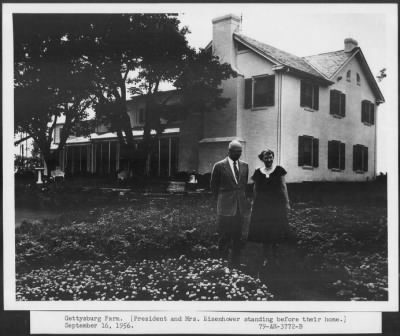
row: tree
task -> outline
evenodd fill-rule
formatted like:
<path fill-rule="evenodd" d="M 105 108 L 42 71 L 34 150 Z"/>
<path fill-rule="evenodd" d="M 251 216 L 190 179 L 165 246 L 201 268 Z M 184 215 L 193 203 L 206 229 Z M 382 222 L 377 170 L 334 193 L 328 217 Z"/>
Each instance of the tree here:
<path fill-rule="evenodd" d="M 75 125 L 87 116 L 87 108 L 93 104 L 93 98 L 91 94 L 92 82 L 92 71 L 90 65 L 82 60 L 77 53 L 77 44 L 81 41 L 68 38 L 68 32 L 74 29 L 74 21 L 65 16 L 34 14 L 19 14 L 14 16 L 14 106 L 15 132 L 24 132 L 35 141 L 48 167 L 48 173 L 54 167 L 54 160 L 58 153 L 64 146 Z M 54 128 L 61 117 L 65 118 L 60 141 L 56 149 L 51 151 Z"/>
<path fill-rule="evenodd" d="M 154 95 L 158 92 L 160 83 L 173 80 L 179 75 L 179 67 L 186 55 L 188 48 L 185 36 L 187 29 L 179 29 L 179 21 L 174 15 L 162 14 L 135 14 L 129 15 L 117 14 L 115 15 L 101 15 L 93 16 L 89 19 L 91 23 L 87 36 L 91 47 L 87 49 L 87 59 L 95 69 L 97 77 L 96 83 L 98 103 L 96 109 L 96 118 L 108 126 L 110 130 L 117 133 L 121 147 L 121 152 L 127 155 L 132 164 L 134 159 L 134 142 L 130 118 L 126 107 L 128 86 L 131 94 L 145 96 L 146 102 L 146 119 L 144 131 L 143 151 L 151 156 L 152 144 L 151 130 L 156 129 L 158 134 L 160 124 L 156 117 L 157 105 L 154 100 Z"/>
<path fill-rule="evenodd" d="M 387 68 L 384 68 L 380 70 L 378 75 L 376 77 L 380 83 L 386 76 L 387 78 L 386 69 Z"/>
<path fill-rule="evenodd" d="M 186 36 L 188 29 L 179 27 L 180 22 L 175 15 L 161 14 L 151 15 L 141 14 L 117 16 L 112 16 L 97 23 L 99 27 L 94 26 L 99 52 L 94 53 L 90 62 L 97 65 L 100 104 L 96 107 L 97 117 L 110 126 L 112 130 L 117 132 L 121 144 L 127 148 L 126 153 L 133 154 L 133 139 L 130 121 L 126 106 L 126 91 L 128 86 L 130 95 L 142 95 L 145 99 L 145 121 L 143 137 L 143 155 L 146 159 L 145 174 L 150 174 L 150 162 L 157 138 L 164 131 L 165 125 L 161 121 L 161 116 L 168 116 L 168 102 L 173 93 L 160 101 L 159 94 L 160 84 L 167 82 L 173 84 L 182 91 L 184 97 L 182 110 L 188 111 L 194 109 L 219 108 L 225 105 L 227 100 L 219 97 L 222 91 L 219 87 L 222 80 L 235 74 L 228 64 L 220 65 L 217 58 L 204 51 L 197 52 L 188 46 Z M 150 134 L 154 129 L 156 136 Z M 114 37 L 118 31 L 118 38 Z"/>

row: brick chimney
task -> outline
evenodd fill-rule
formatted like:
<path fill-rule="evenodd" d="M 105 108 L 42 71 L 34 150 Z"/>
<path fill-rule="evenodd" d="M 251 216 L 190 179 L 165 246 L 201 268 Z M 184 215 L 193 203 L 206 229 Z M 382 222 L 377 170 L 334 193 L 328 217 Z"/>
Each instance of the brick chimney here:
<path fill-rule="evenodd" d="M 221 62 L 225 62 L 231 64 L 234 68 L 236 64 L 235 51 L 233 37 L 233 33 L 239 31 L 241 23 L 240 17 L 232 14 L 228 14 L 220 17 L 218 17 L 212 20 L 213 26 L 213 33 L 212 48 L 214 55 L 219 56 Z"/>
<path fill-rule="evenodd" d="M 351 38 L 346 38 L 344 41 L 344 52 L 350 52 L 355 48 L 358 46 L 358 42 L 355 39 Z"/>

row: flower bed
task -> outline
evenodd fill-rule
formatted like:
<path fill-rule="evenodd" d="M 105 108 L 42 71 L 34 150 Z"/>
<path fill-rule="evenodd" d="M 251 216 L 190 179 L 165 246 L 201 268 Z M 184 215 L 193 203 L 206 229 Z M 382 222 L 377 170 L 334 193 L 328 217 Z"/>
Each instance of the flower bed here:
<path fill-rule="evenodd" d="M 17 300 L 162 300 L 269 300 L 273 296 L 260 281 L 233 268 L 229 273 L 225 273 L 226 262 L 221 259 L 190 259 L 182 256 L 178 258 L 169 258 L 156 261 L 146 259 L 129 266 L 120 261 L 112 262 L 108 260 L 92 264 L 78 261 L 74 263 L 66 264 L 59 268 L 40 268 L 24 274 L 17 275 Z"/>
<path fill-rule="evenodd" d="M 154 263 L 156 268 L 163 264 L 162 259 L 174 260 L 183 254 L 190 260 L 204 261 L 212 264 L 217 256 L 217 245 L 215 205 L 209 195 L 189 196 L 149 197 L 130 198 L 125 204 L 118 202 L 108 207 L 96 207 L 71 220 L 66 216 L 43 222 L 24 223 L 16 231 L 16 255 L 17 279 L 20 283 L 20 299 L 34 300 L 42 297 L 32 297 L 31 289 L 36 286 L 42 291 L 43 287 L 39 284 L 34 286 L 30 285 L 34 278 L 40 277 L 40 273 L 67 279 L 72 266 L 64 266 L 74 264 L 86 274 L 86 265 L 99 265 L 100 273 L 93 277 L 93 282 L 100 281 L 110 265 L 119 265 L 118 271 L 139 265 L 143 261 Z M 319 299 L 332 300 L 387 300 L 387 235 L 386 208 L 368 206 L 326 206 L 304 203 L 295 205 L 290 214 L 290 223 L 299 238 L 295 256 L 285 255 L 281 260 L 287 270 L 279 269 L 260 272 L 257 257 L 261 257 L 261 247 L 255 244 L 248 243 L 241 258 L 247 265 L 245 272 L 251 276 L 248 280 L 252 283 L 259 273 L 262 282 L 272 289 L 276 299 L 314 299 L 317 292 Z M 89 292 L 83 299 L 98 299 L 93 292 Z M 275 278 L 275 288 L 269 283 Z M 285 247 L 279 249 L 284 255 Z M 290 272 L 282 276 L 283 271 Z M 307 293 L 307 286 L 311 288 Z"/>
<path fill-rule="evenodd" d="M 17 271 L 28 270 L 33 267 L 56 265 L 78 260 L 102 261 L 106 259 L 119 260 L 140 260 L 144 258 L 157 258 L 157 256 L 179 256 L 183 254 L 193 257 L 203 257 L 216 256 L 217 246 L 217 237 L 215 233 L 215 220 L 213 211 L 209 211 L 209 204 L 207 199 L 187 199 L 183 202 L 172 206 L 171 199 L 150 200 L 144 199 L 138 201 L 133 205 L 127 205 L 123 207 L 101 208 L 94 209 L 81 221 L 76 220 L 70 223 L 65 218 L 52 221 L 24 223 L 16 230 L 16 243 Z"/>

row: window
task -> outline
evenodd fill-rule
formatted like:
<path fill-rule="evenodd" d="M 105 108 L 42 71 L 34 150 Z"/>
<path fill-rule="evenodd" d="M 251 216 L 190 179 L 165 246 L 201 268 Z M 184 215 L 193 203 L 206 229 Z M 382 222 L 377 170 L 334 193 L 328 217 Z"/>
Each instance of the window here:
<path fill-rule="evenodd" d="M 367 172 L 368 170 L 368 147 L 363 146 L 358 144 L 353 146 L 353 170 L 357 172 Z"/>
<path fill-rule="evenodd" d="M 262 76 L 245 79 L 245 108 L 247 109 L 261 107 L 272 106 L 274 105 L 275 87 L 275 75 L 268 75 L 266 76 Z"/>
<path fill-rule="evenodd" d="M 345 94 L 337 90 L 331 90 L 330 93 L 330 114 L 331 114 L 335 116 L 344 117 L 345 115 L 345 111 L 346 99 Z"/>
<path fill-rule="evenodd" d="M 305 107 L 312 108 L 310 109 L 318 110 L 319 106 L 319 89 L 318 85 L 313 85 L 312 83 L 305 81 L 301 80 L 300 97 L 300 106 Z"/>
<path fill-rule="evenodd" d="M 144 124 L 145 122 L 145 112 L 144 108 L 140 108 L 142 109 L 139 109 L 138 118 L 138 123 L 140 124 Z"/>
<path fill-rule="evenodd" d="M 304 135 L 299 137 L 298 142 L 298 166 L 314 167 L 318 167 L 319 163 L 319 140 L 311 136 Z"/>
<path fill-rule="evenodd" d="M 375 105 L 371 102 L 367 100 L 363 100 L 361 106 L 361 121 L 366 124 L 369 125 L 374 125 L 375 121 Z"/>
<path fill-rule="evenodd" d="M 351 80 L 351 70 L 348 70 L 346 74 L 346 79 L 349 83 Z"/>
<path fill-rule="evenodd" d="M 361 84 L 361 79 L 359 73 L 357 73 L 356 76 L 356 81 L 358 86 L 362 85 Z"/>
<path fill-rule="evenodd" d="M 328 141 L 328 169 L 339 170 L 345 170 L 345 144 L 339 141 L 333 140 L 332 141 Z"/>

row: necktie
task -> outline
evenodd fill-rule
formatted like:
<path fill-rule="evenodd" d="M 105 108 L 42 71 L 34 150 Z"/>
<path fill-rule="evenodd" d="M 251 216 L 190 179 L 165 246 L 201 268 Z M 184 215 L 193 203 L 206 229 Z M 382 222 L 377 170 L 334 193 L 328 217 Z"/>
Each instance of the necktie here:
<path fill-rule="evenodd" d="M 239 172 L 237 166 L 237 161 L 234 161 L 233 163 L 234 171 L 237 183 L 239 182 Z"/>

